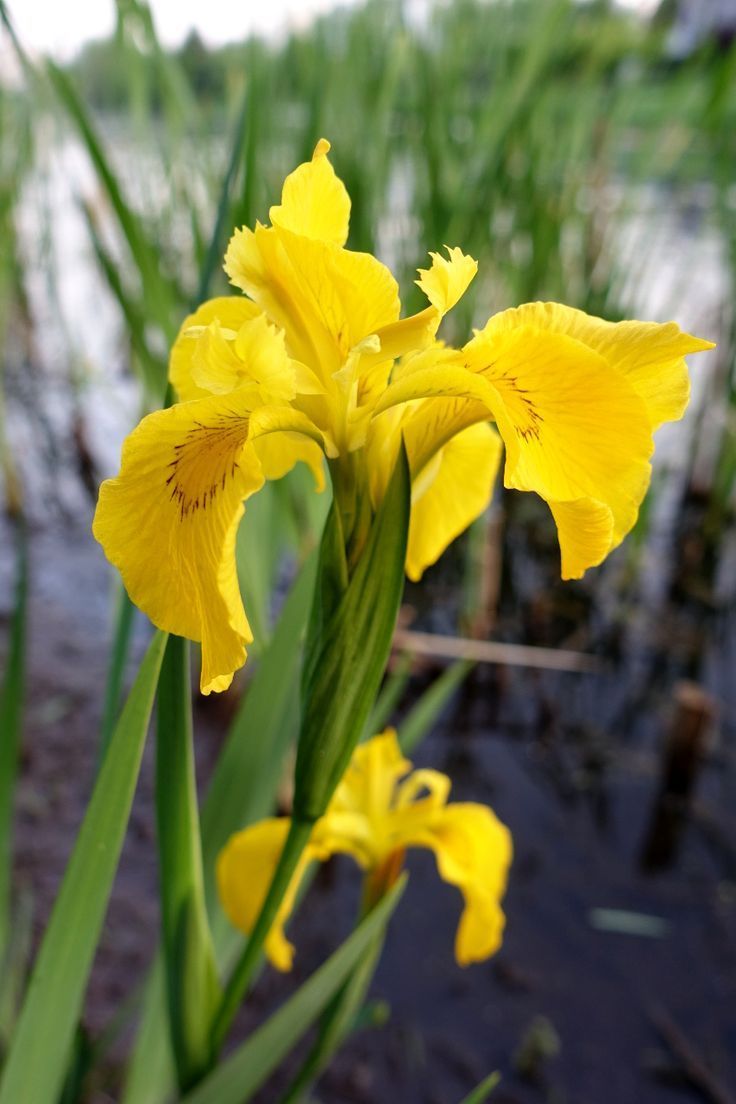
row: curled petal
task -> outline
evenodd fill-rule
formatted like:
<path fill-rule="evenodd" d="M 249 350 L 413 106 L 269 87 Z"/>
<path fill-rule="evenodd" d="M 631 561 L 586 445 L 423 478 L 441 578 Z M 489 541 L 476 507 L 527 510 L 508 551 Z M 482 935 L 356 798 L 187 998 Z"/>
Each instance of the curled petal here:
<path fill-rule="evenodd" d="M 256 305 L 241 296 L 230 296 L 211 299 L 202 304 L 196 311 L 185 318 L 171 351 L 169 366 L 169 378 L 181 402 L 205 397 L 211 393 L 208 388 L 197 383 L 194 377 L 194 360 L 203 330 L 214 322 L 223 328 L 235 332 L 248 320 L 255 318 L 262 312 Z"/>
<path fill-rule="evenodd" d="M 434 308 L 443 316 L 456 305 L 477 273 L 478 262 L 458 249 L 445 246 L 449 257 L 445 258 L 438 253 L 431 253 L 432 264 L 429 269 L 419 270 L 420 278 L 415 282 L 425 294 Z"/>
<path fill-rule="evenodd" d="M 192 375 L 198 386 L 213 394 L 226 394 L 237 389 L 242 390 L 255 404 L 284 403 L 295 398 L 297 382 L 297 365 L 286 353 L 284 333 L 268 322 L 265 316 L 261 313 L 243 322 L 237 331 L 223 330 L 217 320 L 204 329 L 196 345 L 192 366 Z"/>
<path fill-rule="evenodd" d="M 432 822 L 413 836 L 408 835 L 404 842 L 406 846 L 421 846 L 430 848 L 435 854 L 439 873 L 443 880 L 460 888 L 464 898 L 464 907 L 456 935 L 455 953 L 458 964 L 462 966 L 487 958 L 499 948 L 505 922 L 501 904 L 512 854 L 511 836 L 508 830 L 486 806 L 470 803 L 447 804 L 436 813 Z"/>

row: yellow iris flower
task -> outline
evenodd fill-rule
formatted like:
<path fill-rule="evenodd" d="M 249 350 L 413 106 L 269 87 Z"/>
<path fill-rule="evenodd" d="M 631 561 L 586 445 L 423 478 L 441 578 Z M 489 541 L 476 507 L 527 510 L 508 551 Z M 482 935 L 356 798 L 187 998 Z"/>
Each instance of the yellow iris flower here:
<path fill-rule="evenodd" d="M 283 933 L 306 868 L 311 861 L 324 861 L 336 853 L 350 854 L 366 873 L 369 899 L 378 899 L 399 875 L 407 847 L 427 847 L 434 852 L 441 878 L 461 890 L 465 902 L 455 940 L 455 956 L 460 966 L 487 958 L 499 948 L 505 920 L 500 904 L 504 891 L 512 850 L 510 833 L 487 806 L 471 803 L 448 804 L 450 778 L 434 769 L 411 770 L 411 763 L 402 756 L 394 730 L 390 729 L 358 746 L 324 816 L 316 823 L 265 944 L 266 955 L 278 970 L 291 969 L 294 949 Z M 248 935 L 258 915 L 289 828 L 289 818 L 270 818 L 255 824 L 232 836 L 217 860 L 217 878 L 221 904 L 232 923 Z"/>
<path fill-rule="evenodd" d="M 494 316 L 461 351 L 446 348 L 435 336 L 443 315 L 457 303 L 476 273 L 477 263 L 456 248 L 434 255 L 418 281 L 429 305 L 415 316 L 401 319 L 398 287 L 389 270 L 371 255 L 345 250 L 351 201 L 328 160 L 329 143 L 321 139 L 311 159 L 286 177 L 280 204 L 270 209 L 271 225 L 236 231 L 226 252 L 225 271 L 243 295 L 208 300 L 185 320 L 171 353 L 170 376 L 180 402 L 145 418 L 125 442 L 120 475 L 102 485 L 93 531 L 118 569 L 132 599 L 161 629 L 202 642 L 202 692 L 224 690 L 244 660 L 251 635 L 237 584 L 234 541 L 246 498 L 302 460 L 312 468 L 318 488 L 323 486 L 323 454 L 327 456 L 347 535 L 357 544 L 384 492 L 403 434 L 412 476 L 412 504 L 406 568 L 415 580 L 486 507 L 492 492 L 504 442 L 506 486 L 536 492 L 549 502 L 559 533 L 564 578 L 578 577 L 602 560 L 632 528 L 649 481 L 653 432 L 662 421 L 680 418 L 689 396 L 685 355 L 712 345 L 681 332 L 675 323 L 605 322 L 557 304 L 532 303 Z"/>

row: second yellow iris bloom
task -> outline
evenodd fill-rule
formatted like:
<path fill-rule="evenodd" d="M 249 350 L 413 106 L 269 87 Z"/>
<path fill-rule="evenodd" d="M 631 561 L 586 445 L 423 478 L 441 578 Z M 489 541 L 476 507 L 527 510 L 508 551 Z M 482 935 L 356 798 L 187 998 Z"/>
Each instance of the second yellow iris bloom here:
<path fill-rule="evenodd" d="M 278 479 L 300 460 L 312 467 L 318 488 L 323 484 L 323 454 L 328 457 L 335 486 L 350 483 L 345 532 L 379 505 L 403 437 L 412 475 L 412 502 L 406 568 L 415 580 L 485 508 L 491 496 L 504 443 L 506 486 L 538 493 L 549 503 L 558 528 L 564 578 L 574 578 L 603 560 L 633 526 L 649 481 L 653 432 L 661 422 L 681 417 L 689 396 L 685 355 L 712 347 L 669 323 L 608 323 L 557 304 L 533 303 L 497 314 L 459 351 L 436 341 L 438 325 L 474 278 L 478 264 L 456 248 L 436 255 L 417 281 L 429 304 L 418 314 L 401 320 L 398 287 L 389 270 L 372 256 L 345 249 L 351 201 L 327 158 L 330 144 L 321 139 L 310 162 L 300 165 L 285 181 L 281 204 L 270 209 L 271 225 L 235 231 L 224 265 L 231 282 L 247 295 L 209 300 L 185 320 L 172 351 L 169 373 L 180 403 L 146 417 L 125 442 L 120 475 L 102 485 L 93 531 L 120 572 L 131 598 L 161 629 L 202 642 L 202 692 L 225 690 L 244 661 L 252 637 L 239 594 L 235 563 L 235 539 L 245 500 L 270 479 Z"/>
<path fill-rule="evenodd" d="M 390 729 L 358 746 L 324 816 L 317 820 L 265 944 L 266 955 L 280 971 L 291 967 L 294 950 L 284 931 L 307 865 L 339 853 L 351 855 L 366 873 L 370 897 L 379 898 L 401 871 L 406 848 L 428 848 L 434 852 L 441 879 L 460 888 L 465 903 L 455 939 L 455 955 L 460 966 L 485 959 L 499 948 L 505 921 L 501 906 L 512 850 L 510 833 L 487 806 L 474 803 L 448 803 L 451 779 L 434 769 L 411 770 L 411 764 L 401 753 L 395 731 Z M 255 923 L 289 829 L 289 818 L 268 818 L 235 834 L 220 854 L 216 868 L 220 899 L 231 922 L 248 935 Z"/>

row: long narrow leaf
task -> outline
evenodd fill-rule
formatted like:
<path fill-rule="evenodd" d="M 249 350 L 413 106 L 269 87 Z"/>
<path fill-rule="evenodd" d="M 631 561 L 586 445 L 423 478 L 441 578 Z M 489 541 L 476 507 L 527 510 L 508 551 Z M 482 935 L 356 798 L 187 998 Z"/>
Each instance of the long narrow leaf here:
<path fill-rule="evenodd" d="M 461 1104 L 484 1104 L 500 1080 L 500 1074 L 497 1072 L 493 1072 L 484 1079 L 468 1096 L 464 1098 Z"/>
<path fill-rule="evenodd" d="M 0 1104 L 52 1104 L 60 1092 L 93 957 L 97 946 L 129 816 L 166 639 L 163 633 L 157 633 L 150 645 L 130 693 L 101 768 L 37 958 L 31 982 L 0 1083 Z M 43 1042 L 43 1058 L 39 1061 L 39 1043 Z"/>
<path fill-rule="evenodd" d="M 156 802 L 160 868 L 160 892 L 169 1025 L 177 1067 L 179 1087 L 184 1090 L 197 1081 L 210 1064 L 209 1029 L 212 1015 L 219 999 L 219 988 L 204 898 L 201 845 L 194 764 L 188 643 L 178 636 L 169 636 L 160 676 L 157 713 Z"/>
<path fill-rule="evenodd" d="M 196 1089 L 184 1098 L 183 1104 L 245 1104 L 270 1075 L 341 988 L 376 936 L 383 930 L 399 900 L 405 884 L 403 877 L 386 897 L 375 907 L 346 941 L 272 1017 L 258 1029 Z"/>
<path fill-rule="evenodd" d="M 409 712 L 399 727 L 399 739 L 402 750 L 408 755 L 414 750 L 428 732 L 447 703 L 468 675 L 474 664 L 466 660 L 458 660 L 450 666 L 428 687 Z"/>

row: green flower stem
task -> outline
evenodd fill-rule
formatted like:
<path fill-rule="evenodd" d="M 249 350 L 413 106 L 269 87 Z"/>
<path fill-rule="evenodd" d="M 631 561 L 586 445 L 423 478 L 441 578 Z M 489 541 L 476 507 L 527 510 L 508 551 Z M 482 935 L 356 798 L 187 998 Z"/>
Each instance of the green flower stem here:
<path fill-rule="evenodd" d="M 311 834 L 314 822 L 292 819 L 287 837 L 258 919 L 228 982 L 213 1023 L 212 1034 L 212 1051 L 214 1055 L 218 1054 L 240 1005 L 248 990 L 255 970 L 261 957 L 262 949 L 298 863 Z"/>

